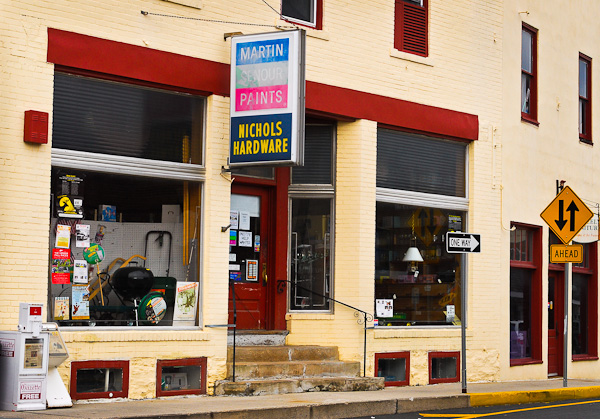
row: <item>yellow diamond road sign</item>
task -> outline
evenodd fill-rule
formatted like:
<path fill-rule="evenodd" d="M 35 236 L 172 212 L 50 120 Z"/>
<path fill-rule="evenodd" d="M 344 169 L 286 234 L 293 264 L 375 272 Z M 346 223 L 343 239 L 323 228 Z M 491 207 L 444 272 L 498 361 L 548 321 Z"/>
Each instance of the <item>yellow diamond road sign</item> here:
<path fill-rule="evenodd" d="M 541 214 L 541 216 L 551 229 L 564 244 L 568 244 L 587 223 L 592 218 L 593 213 L 587 206 L 575 193 L 571 188 L 567 186 L 562 190 Z"/>

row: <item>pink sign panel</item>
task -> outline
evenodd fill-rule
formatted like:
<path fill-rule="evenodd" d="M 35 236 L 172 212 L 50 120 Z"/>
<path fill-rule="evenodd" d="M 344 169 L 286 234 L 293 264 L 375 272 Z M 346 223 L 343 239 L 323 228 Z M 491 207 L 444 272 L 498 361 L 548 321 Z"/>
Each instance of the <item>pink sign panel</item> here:
<path fill-rule="evenodd" d="M 274 86 L 269 86 L 238 89 L 236 91 L 236 111 L 241 111 L 267 109 L 286 108 L 288 101 L 288 85 L 276 85 Z"/>

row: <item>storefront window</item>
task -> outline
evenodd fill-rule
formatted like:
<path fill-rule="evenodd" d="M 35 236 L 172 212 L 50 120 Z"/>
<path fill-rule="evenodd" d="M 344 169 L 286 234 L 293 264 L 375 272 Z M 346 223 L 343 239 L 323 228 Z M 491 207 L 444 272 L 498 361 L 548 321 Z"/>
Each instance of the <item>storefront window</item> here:
<path fill-rule="evenodd" d="M 462 314 L 460 298 L 461 290 L 461 255 L 447 253 L 445 249 L 445 234 L 449 231 L 461 231 L 465 216 L 464 212 L 377 202 L 375 291 L 377 324 L 382 326 L 431 325 L 453 325 L 460 324 Z M 411 259 L 412 251 L 417 256 Z"/>
<path fill-rule="evenodd" d="M 49 318 L 64 326 L 196 326 L 199 320 L 198 246 L 201 190 L 203 177 L 201 167 L 203 98 L 58 73 L 55 77 L 51 192 L 49 306 Z"/>
<path fill-rule="evenodd" d="M 386 129 L 379 129 L 377 135 L 377 190 L 375 264 L 375 325 L 380 326 L 459 325 L 464 319 L 461 304 L 463 268 L 462 255 L 446 253 L 446 232 L 467 231 L 467 216 L 468 200 L 466 190 L 466 143 L 433 138 Z"/>
<path fill-rule="evenodd" d="M 331 285 L 332 281 L 332 211 L 335 193 L 333 179 L 334 127 L 330 125 L 307 125 L 305 138 L 305 163 L 303 167 L 292 168 L 292 184 L 289 189 L 291 210 L 290 239 L 290 261 L 289 306 L 290 310 L 329 311 L 332 307 L 329 299 L 332 295 Z"/>

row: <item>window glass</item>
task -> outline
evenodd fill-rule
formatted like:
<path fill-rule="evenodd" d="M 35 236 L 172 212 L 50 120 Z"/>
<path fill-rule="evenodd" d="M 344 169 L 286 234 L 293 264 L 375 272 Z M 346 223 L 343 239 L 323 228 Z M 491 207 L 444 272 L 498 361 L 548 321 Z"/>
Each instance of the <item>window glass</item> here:
<path fill-rule="evenodd" d="M 455 325 L 460 323 L 462 317 L 461 302 L 461 255 L 447 253 L 445 249 L 445 234 L 449 231 L 462 231 L 465 220 L 465 213 L 458 211 L 377 202 L 376 229 L 375 308 L 379 326 L 432 325 Z M 416 257 L 411 259 L 409 248 L 414 249 Z"/>
<path fill-rule="evenodd" d="M 588 319 L 590 315 L 588 305 L 588 300 L 589 288 L 588 283 L 592 275 L 573 273 L 572 289 L 572 350 L 574 355 L 583 354 L 588 354 Z"/>
<path fill-rule="evenodd" d="M 66 74 L 56 72 L 54 82 L 53 133 L 52 148 L 65 149 L 173 162 L 201 164 L 202 122 L 204 99 L 199 97 Z"/>
<path fill-rule="evenodd" d="M 442 140 L 391 130 L 379 129 L 377 143 L 377 187 L 461 197 L 466 197 L 466 161 L 465 157 L 466 143 Z"/>
<path fill-rule="evenodd" d="M 532 59 L 532 39 L 533 39 L 532 35 L 529 31 L 523 30 L 522 33 L 522 52 L 521 56 L 522 64 L 522 70 L 531 73 L 533 72 Z"/>
<path fill-rule="evenodd" d="M 510 321 L 511 325 L 510 332 L 510 355 L 511 359 L 531 357 L 531 307 L 533 270 L 529 269 L 524 269 L 511 267 L 510 274 Z"/>
<path fill-rule="evenodd" d="M 313 27 L 316 23 L 316 0 L 282 0 L 281 5 L 281 13 L 284 17 L 310 24 Z"/>
<path fill-rule="evenodd" d="M 291 199 L 292 210 L 291 229 L 291 281 L 290 310 L 329 310 L 330 302 L 326 297 L 330 297 L 331 247 L 331 199 L 301 198 Z"/>
<path fill-rule="evenodd" d="M 49 317 L 63 326 L 194 326 L 198 324 L 198 240 L 200 213 L 200 183 L 178 179 L 174 171 L 185 163 L 201 163 L 203 98 L 64 74 L 56 72 L 53 111 L 53 148 L 87 152 L 85 154 L 56 152 L 59 156 L 52 170 L 50 237 Z M 143 164 L 156 160 L 153 176 L 144 176 L 136 171 Z M 122 169 L 123 156 L 147 160 L 128 161 L 126 170 Z M 87 167 L 90 161 L 94 162 L 92 169 Z"/>
<path fill-rule="evenodd" d="M 582 98 L 587 98 L 587 81 L 588 67 L 588 63 L 585 61 L 580 59 L 579 62 L 579 96 L 584 97 Z"/>

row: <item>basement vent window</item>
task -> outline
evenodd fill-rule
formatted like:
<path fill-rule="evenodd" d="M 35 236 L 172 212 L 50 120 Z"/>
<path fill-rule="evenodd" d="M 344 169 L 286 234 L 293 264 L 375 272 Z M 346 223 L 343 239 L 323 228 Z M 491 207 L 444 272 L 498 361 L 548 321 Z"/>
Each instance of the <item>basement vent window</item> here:
<path fill-rule="evenodd" d="M 410 352 L 379 353 L 375 353 L 375 375 L 378 377 L 385 377 L 384 386 L 405 386 L 409 385 L 410 367 L 409 369 Z"/>
<path fill-rule="evenodd" d="M 459 352 L 429 352 L 429 370 L 430 376 L 429 383 L 432 384 L 443 383 L 458 382 L 460 376 L 459 372 L 460 360 L 460 356 Z"/>
<path fill-rule="evenodd" d="M 181 395 L 191 395 L 206 394 L 207 358 L 201 358 L 176 359 L 172 360 L 157 360 L 157 370 L 156 393 L 157 397 Z"/>
<path fill-rule="evenodd" d="M 71 363 L 71 377 L 70 394 L 73 399 L 128 398 L 129 366 L 129 361 L 76 361 Z"/>

